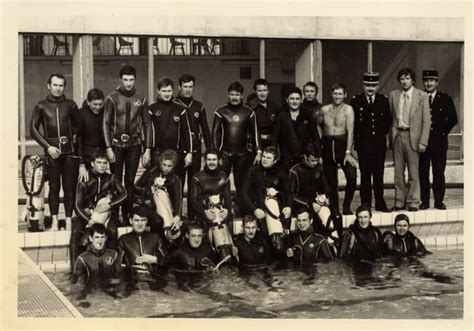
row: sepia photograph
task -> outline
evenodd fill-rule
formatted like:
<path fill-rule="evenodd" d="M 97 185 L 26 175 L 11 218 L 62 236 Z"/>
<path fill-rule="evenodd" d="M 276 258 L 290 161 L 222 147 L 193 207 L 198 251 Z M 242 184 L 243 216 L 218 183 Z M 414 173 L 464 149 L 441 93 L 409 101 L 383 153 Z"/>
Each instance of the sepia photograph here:
<path fill-rule="evenodd" d="M 95 328 L 138 328 L 137 320 L 152 318 L 164 329 L 182 329 L 175 321 L 190 323 L 189 329 L 223 326 L 219 329 L 256 328 L 312 328 L 317 323 L 324 327 L 352 328 L 358 320 L 377 328 L 408 321 L 417 327 L 472 328 L 472 289 L 471 224 L 464 224 L 471 187 L 470 149 L 472 73 L 472 2 L 418 4 L 410 14 L 398 3 L 352 3 L 244 1 L 240 3 L 137 2 L 135 6 L 118 8 L 123 2 L 6 2 L 2 3 L 3 35 L 4 74 L 16 79 L 5 81 L 3 123 L 2 209 L 6 210 L 2 259 L 14 267 L 2 276 L 10 306 L 6 328 L 42 328 L 62 321 L 67 329 L 74 326 L 66 321 L 98 321 Z"/>

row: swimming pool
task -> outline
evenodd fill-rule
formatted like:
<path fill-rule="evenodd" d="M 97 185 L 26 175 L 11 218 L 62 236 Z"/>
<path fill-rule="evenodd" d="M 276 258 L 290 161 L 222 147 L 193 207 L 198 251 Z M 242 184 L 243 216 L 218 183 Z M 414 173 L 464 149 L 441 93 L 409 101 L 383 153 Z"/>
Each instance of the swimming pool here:
<path fill-rule="evenodd" d="M 85 289 L 78 285 L 70 285 L 68 276 L 65 272 L 45 273 L 49 278 L 85 317 L 123 317 L 238 318 L 315 318 L 346 319 L 350 318 L 369 319 L 463 319 L 463 250 L 443 250 L 422 258 L 400 259 L 383 259 L 370 265 L 349 265 L 341 261 L 324 264 L 297 266 L 275 265 L 242 271 L 225 267 L 212 274 L 197 274 L 170 272 L 153 278 L 145 277 L 135 282 L 123 282 L 119 284 L 109 284 L 102 288 Z"/>

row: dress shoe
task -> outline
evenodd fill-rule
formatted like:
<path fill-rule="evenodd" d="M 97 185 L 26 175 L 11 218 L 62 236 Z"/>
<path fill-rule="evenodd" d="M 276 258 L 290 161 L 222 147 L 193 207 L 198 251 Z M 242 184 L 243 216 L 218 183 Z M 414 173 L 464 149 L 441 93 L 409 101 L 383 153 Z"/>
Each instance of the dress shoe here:
<path fill-rule="evenodd" d="M 383 206 L 381 207 L 376 207 L 375 210 L 378 211 L 386 213 L 391 211 L 387 206 Z"/>
<path fill-rule="evenodd" d="M 413 212 L 418 211 L 418 208 L 414 207 L 408 207 L 407 211 L 408 209 L 408 211 Z"/>
<path fill-rule="evenodd" d="M 420 210 L 425 210 L 429 208 L 429 204 L 425 203 L 421 203 L 419 207 Z"/>
<path fill-rule="evenodd" d="M 435 206 L 435 208 L 441 210 L 445 210 L 447 209 L 445 204 L 443 203 L 436 203 Z"/>
<path fill-rule="evenodd" d="M 398 211 L 406 209 L 404 208 L 406 207 L 401 207 L 395 206 L 390 210 L 393 211 Z"/>

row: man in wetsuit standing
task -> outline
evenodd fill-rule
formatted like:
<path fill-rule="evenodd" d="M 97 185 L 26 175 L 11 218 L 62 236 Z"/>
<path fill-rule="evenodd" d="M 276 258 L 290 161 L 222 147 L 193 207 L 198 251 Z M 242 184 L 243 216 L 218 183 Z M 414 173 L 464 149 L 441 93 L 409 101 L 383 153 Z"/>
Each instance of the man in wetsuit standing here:
<path fill-rule="evenodd" d="M 232 233 L 232 218 L 230 181 L 228 175 L 219 166 L 220 157 L 218 151 L 214 149 L 207 149 L 204 155 L 205 161 L 204 169 L 193 176 L 191 183 L 191 203 L 194 210 L 193 213 L 198 220 L 210 220 L 214 217 L 209 212 L 209 207 L 210 205 L 209 198 L 214 195 L 219 195 L 221 200 L 222 206 L 223 218 L 229 225 L 229 229 Z M 204 222 L 207 230 L 209 222 Z"/>
<path fill-rule="evenodd" d="M 221 153 L 223 170 L 229 175 L 232 168 L 237 196 L 237 202 L 241 209 L 241 194 L 242 184 L 245 172 L 250 166 L 252 162 L 251 158 L 255 151 L 249 150 L 249 144 L 248 139 L 250 135 L 251 144 L 256 147 L 256 155 L 253 161 L 254 164 L 260 163 L 262 152 L 260 145 L 260 139 L 257 124 L 256 116 L 253 110 L 246 106 L 242 105 L 243 87 L 239 82 L 234 82 L 228 86 L 228 103 L 218 108 L 214 113 L 212 128 L 212 135 L 213 147 L 218 149 Z"/>
<path fill-rule="evenodd" d="M 318 118 L 318 122 L 322 127 L 323 165 L 324 171 L 330 187 L 330 194 L 331 210 L 338 215 L 339 211 L 338 186 L 338 167 L 341 167 L 344 172 L 346 179 L 346 185 L 343 206 L 343 215 L 352 215 L 351 204 L 356 188 L 356 171 L 357 161 L 352 155 L 354 124 L 354 112 L 352 107 L 344 102 L 347 95 L 346 89 L 343 84 L 336 83 L 332 86 L 331 91 L 333 102 L 322 107 Z"/>
<path fill-rule="evenodd" d="M 253 87 L 255 92 L 256 98 L 252 98 L 248 101 L 247 105 L 253 109 L 255 113 L 257 121 L 257 125 L 260 138 L 261 147 L 262 149 L 272 144 L 271 137 L 273 124 L 276 120 L 276 116 L 280 110 L 280 108 L 276 103 L 269 99 L 269 94 L 270 90 L 268 80 L 259 78 L 255 81 Z"/>
<path fill-rule="evenodd" d="M 184 186 L 186 173 L 185 168 L 191 165 L 192 159 L 193 141 L 190 129 L 189 115 L 185 107 L 173 100 L 174 87 L 174 83 L 171 79 L 164 77 L 159 80 L 157 84 L 158 97 L 154 103 L 150 104 L 150 116 L 153 124 L 154 136 L 154 142 L 152 151 L 151 162 L 152 167 L 159 165 L 159 155 L 166 150 L 172 150 L 176 152 L 178 156 L 174 171 L 181 181 L 182 186 Z"/>
<path fill-rule="evenodd" d="M 134 87 L 136 76 L 136 71 L 134 67 L 126 65 L 119 71 L 120 84 L 115 91 L 107 97 L 104 108 L 103 125 L 103 131 L 106 147 L 107 155 L 111 164 L 111 171 L 121 183 L 123 176 L 123 170 L 125 166 L 124 186 L 127 191 L 127 198 L 122 207 L 123 225 L 127 222 L 134 198 L 134 182 L 140 159 L 141 152 L 140 137 L 142 133 L 145 139 L 144 143 L 145 150 L 142 161 L 143 165 L 147 166 L 150 160 L 150 150 L 152 142 L 152 129 L 148 109 L 148 103 L 146 97 L 136 92 Z"/>
<path fill-rule="evenodd" d="M 193 98 L 196 79 L 195 77 L 189 74 L 184 74 L 179 79 L 179 94 L 175 101 L 184 107 L 187 113 L 190 127 L 190 131 L 192 142 L 192 164 L 186 169 L 187 179 L 187 215 L 189 219 L 194 219 L 194 210 L 191 203 L 191 183 L 194 175 L 201 170 L 202 144 L 203 140 L 207 151 L 212 147 L 211 137 L 206 114 L 206 110 L 203 104 L 199 101 Z"/>
<path fill-rule="evenodd" d="M 105 222 L 108 236 L 107 247 L 112 249 L 116 249 L 117 241 L 118 214 L 110 211 L 115 207 L 121 204 L 127 198 L 127 193 L 121 184 L 114 175 L 106 173 L 108 161 L 105 151 L 97 151 L 92 158 L 88 181 L 84 182 L 78 182 L 77 187 L 75 205 L 75 210 L 78 217 L 74 221 L 72 225 L 70 244 L 70 250 L 71 268 L 81 250 L 81 245 L 80 241 L 86 227 L 92 226 L 95 222 L 94 217 L 90 217 L 95 213 L 109 213 L 109 219 Z M 106 203 L 98 205 L 99 201 L 109 195 L 110 201 Z"/>
<path fill-rule="evenodd" d="M 62 74 L 54 73 L 47 80 L 48 95 L 45 99 L 38 102 L 35 107 L 32 115 L 30 127 L 31 135 L 40 146 L 44 148 L 46 159 L 46 171 L 48 175 L 49 185 L 49 207 L 52 218 L 52 223 L 51 230 L 58 231 L 59 196 L 62 182 L 64 197 L 64 205 L 66 220 L 66 230 L 71 230 L 75 190 L 78 177 L 78 165 L 79 161 L 75 144 L 75 139 L 78 131 L 79 121 L 79 111 L 74 101 L 65 98 L 64 91 L 66 84 L 65 78 Z M 43 134 L 39 130 L 41 125 L 43 129 Z"/>

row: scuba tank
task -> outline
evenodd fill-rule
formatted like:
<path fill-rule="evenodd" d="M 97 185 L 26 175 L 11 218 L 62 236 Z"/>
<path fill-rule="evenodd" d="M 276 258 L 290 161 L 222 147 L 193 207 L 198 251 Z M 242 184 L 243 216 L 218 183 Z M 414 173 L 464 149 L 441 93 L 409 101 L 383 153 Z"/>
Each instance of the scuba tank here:
<path fill-rule="evenodd" d="M 217 251 L 221 254 L 221 258 L 224 259 L 228 256 L 232 257 L 232 252 L 233 242 L 227 225 L 221 217 L 222 203 L 219 195 L 213 195 L 209 197 L 209 209 L 215 216 L 212 222 L 211 229 L 211 235 L 212 241 Z"/>
<path fill-rule="evenodd" d="M 44 231 L 44 188 L 45 178 L 44 159 L 37 155 L 27 156 L 22 159 L 22 183 L 28 197 L 27 201 L 27 205 L 21 219 L 27 222 L 28 231 L 33 232 Z"/>
<path fill-rule="evenodd" d="M 327 240 L 333 254 L 337 257 L 337 251 L 335 247 L 339 245 L 340 239 L 339 232 L 341 230 L 337 219 L 331 215 L 331 211 L 328 206 L 328 200 L 325 194 L 318 194 L 313 202 L 313 206 L 316 204 L 320 206 L 319 212 L 315 212 L 325 226 L 327 235 Z"/>
<path fill-rule="evenodd" d="M 155 204 L 157 213 L 163 220 L 164 234 L 168 241 L 173 241 L 180 237 L 181 233 L 181 229 L 172 229 L 173 221 L 173 214 L 171 202 L 167 190 L 165 186 L 166 179 L 162 177 L 156 177 L 152 186 L 153 199 Z"/>
<path fill-rule="evenodd" d="M 266 188 L 264 200 L 265 209 L 265 219 L 269 237 L 270 235 L 272 244 L 277 251 L 283 252 L 285 249 L 283 224 L 280 220 L 281 216 L 279 203 L 277 197 L 278 191 L 272 187 Z"/>
<path fill-rule="evenodd" d="M 106 204 L 110 204 L 111 200 L 111 199 L 110 195 L 108 195 L 104 197 L 100 199 L 99 199 L 93 212 L 90 218 L 90 220 L 94 222 L 95 223 L 100 223 L 107 227 L 108 221 L 109 221 L 111 212 L 110 209 L 107 211 L 99 213 L 94 210 L 96 209 L 101 205 Z"/>

